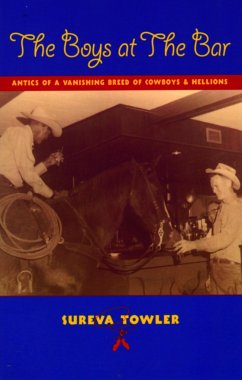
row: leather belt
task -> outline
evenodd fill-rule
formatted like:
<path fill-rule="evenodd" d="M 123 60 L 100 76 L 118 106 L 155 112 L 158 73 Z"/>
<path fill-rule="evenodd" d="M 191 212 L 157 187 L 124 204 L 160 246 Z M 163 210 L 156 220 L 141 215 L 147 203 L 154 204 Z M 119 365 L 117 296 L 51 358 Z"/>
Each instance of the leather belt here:
<path fill-rule="evenodd" d="M 211 260 L 212 264 L 228 264 L 237 265 L 241 265 L 240 263 L 232 261 L 228 259 L 224 258 L 214 258 Z"/>

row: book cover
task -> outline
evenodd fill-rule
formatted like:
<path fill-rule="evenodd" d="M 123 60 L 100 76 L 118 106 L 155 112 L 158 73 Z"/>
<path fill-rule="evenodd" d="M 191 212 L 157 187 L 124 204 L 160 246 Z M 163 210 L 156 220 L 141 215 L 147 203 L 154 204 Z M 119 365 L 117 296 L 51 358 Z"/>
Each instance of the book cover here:
<path fill-rule="evenodd" d="M 48 140 L 34 152 L 39 162 L 52 152 L 63 151 L 65 161 L 44 174 L 45 182 L 63 195 L 62 202 L 53 200 L 52 205 L 62 222 L 64 241 L 58 247 L 59 255 L 45 256 L 41 265 L 36 256 L 25 289 L 18 272 L 14 279 L 15 289 L 10 286 L 8 269 L 1 279 L 0 316 L 0 378 L 5 380 L 34 379 L 38 380 L 53 379 L 236 379 L 241 378 L 240 350 L 241 296 L 210 296 L 206 287 L 208 258 L 203 255 L 187 255 L 183 257 L 163 253 L 163 246 L 153 250 L 159 242 L 168 241 L 171 228 L 185 233 L 186 222 L 200 221 L 191 232 L 201 234 L 208 229 L 204 224 L 207 204 L 213 199 L 204 169 L 223 161 L 235 167 L 242 179 L 241 151 L 241 27 L 242 6 L 240 1 L 205 1 L 198 3 L 173 1 L 87 2 L 71 1 L 67 3 L 44 0 L 40 2 L 0 0 L 0 135 L 9 127 L 21 125 L 18 119 L 22 112 L 29 113 L 36 106 L 44 107 L 55 114 L 63 129 L 62 138 Z M 73 198 L 79 206 L 73 207 Z M 154 224 L 156 235 L 152 236 Z"/>

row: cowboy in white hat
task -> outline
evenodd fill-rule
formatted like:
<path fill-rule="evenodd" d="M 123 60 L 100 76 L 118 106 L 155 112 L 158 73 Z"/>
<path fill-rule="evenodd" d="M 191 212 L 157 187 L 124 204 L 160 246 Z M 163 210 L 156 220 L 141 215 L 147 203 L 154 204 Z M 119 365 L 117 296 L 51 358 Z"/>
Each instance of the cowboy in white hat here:
<path fill-rule="evenodd" d="M 54 194 L 53 190 L 47 186 L 40 176 L 45 173 L 50 166 L 59 165 L 63 160 L 63 154 L 59 152 L 53 153 L 44 161 L 35 166 L 35 159 L 32 152 L 33 144 L 40 144 L 48 138 L 51 134 L 55 137 L 60 137 L 62 133 L 62 127 L 57 121 L 55 117 L 38 105 L 29 113 L 23 112 L 21 117 L 16 118 L 26 125 L 9 127 L 0 138 L 0 196 L 13 192 L 22 187 L 25 183 L 29 185 L 35 193 L 39 194 L 47 198 L 51 198 Z"/>
<path fill-rule="evenodd" d="M 41 107 L 37 105 L 30 113 L 24 112 L 20 113 L 24 116 L 22 117 L 18 117 L 16 118 L 25 124 L 25 120 L 30 120 L 30 123 L 34 125 L 35 124 L 41 124 L 44 129 L 49 128 L 49 132 L 52 132 L 53 136 L 56 137 L 60 137 L 62 134 L 62 129 L 61 125 L 57 122 L 54 115 L 52 115 Z M 42 131 L 43 134 L 43 129 Z"/>
<path fill-rule="evenodd" d="M 213 227 L 213 235 L 202 239 L 193 241 L 181 240 L 174 245 L 174 249 L 180 254 L 194 250 L 210 253 L 210 269 L 211 285 L 210 292 L 213 294 L 242 294 L 241 269 L 241 260 L 240 247 L 242 236 L 242 203 L 235 192 L 240 189 L 240 182 L 236 174 L 236 169 L 220 162 L 215 169 L 206 169 L 206 173 L 210 174 L 210 185 L 220 204 L 215 219 Z"/>

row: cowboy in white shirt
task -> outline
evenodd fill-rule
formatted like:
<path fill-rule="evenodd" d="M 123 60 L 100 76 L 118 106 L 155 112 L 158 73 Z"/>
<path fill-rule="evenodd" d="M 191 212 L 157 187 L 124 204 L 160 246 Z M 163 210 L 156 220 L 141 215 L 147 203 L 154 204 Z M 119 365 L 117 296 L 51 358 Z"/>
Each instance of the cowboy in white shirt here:
<path fill-rule="evenodd" d="M 235 169 L 223 163 L 219 163 L 215 169 L 206 168 L 206 172 L 210 175 L 210 181 L 211 187 L 220 204 L 213 225 L 213 235 L 199 240 L 190 241 L 182 240 L 174 244 L 174 249 L 180 254 L 193 250 L 207 252 L 210 256 L 210 267 L 211 289 L 211 294 L 242 294 L 241 267 L 241 257 L 240 248 L 242 232 L 242 205 L 236 193 L 240 188 L 240 182 Z"/>
<path fill-rule="evenodd" d="M 40 144 L 49 137 L 51 133 L 55 137 L 60 137 L 62 133 L 62 128 L 55 118 L 38 105 L 31 113 L 22 113 L 25 121 L 28 121 L 28 125 L 9 127 L 0 138 L 0 197 L 21 188 L 26 183 L 31 186 L 34 192 L 41 195 L 46 198 L 51 198 L 54 194 L 53 190 L 47 186 L 40 176 L 45 173 L 50 166 L 54 165 L 58 165 L 63 161 L 63 157 L 62 153 L 58 152 L 51 154 L 46 160 L 35 166 L 35 159 L 32 152 L 34 144 Z M 23 121 L 23 117 L 18 119 Z"/>

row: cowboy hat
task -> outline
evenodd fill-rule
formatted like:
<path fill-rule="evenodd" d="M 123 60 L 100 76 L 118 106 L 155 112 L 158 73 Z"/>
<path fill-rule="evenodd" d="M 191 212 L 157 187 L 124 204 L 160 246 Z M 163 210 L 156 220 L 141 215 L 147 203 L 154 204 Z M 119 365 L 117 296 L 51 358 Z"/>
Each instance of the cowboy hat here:
<path fill-rule="evenodd" d="M 231 180 L 233 185 L 233 187 L 235 190 L 239 190 L 240 188 L 240 182 L 237 176 L 236 175 L 236 170 L 233 168 L 225 164 L 221 163 L 219 163 L 214 170 L 209 168 L 205 170 L 206 173 L 211 174 L 218 174 L 227 178 Z"/>
<path fill-rule="evenodd" d="M 26 112 L 21 112 L 21 114 L 25 117 L 17 117 L 17 118 L 20 122 L 25 123 L 27 119 L 31 119 L 42 123 L 46 125 L 51 129 L 53 136 L 58 137 L 60 137 L 62 133 L 62 128 L 60 124 L 55 120 L 55 116 L 49 113 L 41 107 L 40 106 L 36 106 L 30 113 Z"/>

